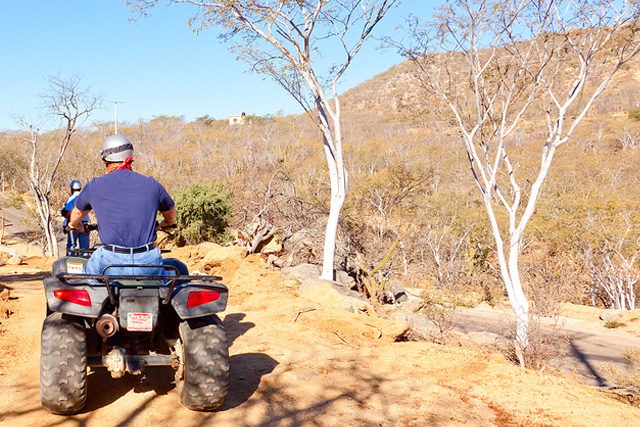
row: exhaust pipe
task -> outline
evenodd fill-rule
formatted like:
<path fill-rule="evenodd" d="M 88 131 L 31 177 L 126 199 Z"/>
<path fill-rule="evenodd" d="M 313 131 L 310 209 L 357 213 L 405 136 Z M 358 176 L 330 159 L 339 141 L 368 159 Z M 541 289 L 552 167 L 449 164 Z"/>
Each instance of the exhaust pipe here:
<path fill-rule="evenodd" d="M 95 327 L 98 333 L 101 337 L 105 340 L 111 337 L 117 333 L 119 329 L 118 323 L 117 319 L 113 316 L 109 314 L 105 314 L 97 320 Z"/>

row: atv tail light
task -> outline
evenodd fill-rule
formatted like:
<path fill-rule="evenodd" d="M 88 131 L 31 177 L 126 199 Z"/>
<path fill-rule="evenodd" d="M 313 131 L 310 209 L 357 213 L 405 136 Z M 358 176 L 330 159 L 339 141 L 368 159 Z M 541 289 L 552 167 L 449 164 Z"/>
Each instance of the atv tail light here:
<path fill-rule="evenodd" d="M 86 290 L 54 290 L 54 296 L 59 299 L 80 305 L 85 306 L 91 306 L 91 302 L 89 294 Z"/>
<path fill-rule="evenodd" d="M 187 308 L 191 308 L 208 303 L 214 301 L 218 300 L 220 296 L 220 292 L 210 291 L 194 291 L 189 293 L 187 304 Z"/>

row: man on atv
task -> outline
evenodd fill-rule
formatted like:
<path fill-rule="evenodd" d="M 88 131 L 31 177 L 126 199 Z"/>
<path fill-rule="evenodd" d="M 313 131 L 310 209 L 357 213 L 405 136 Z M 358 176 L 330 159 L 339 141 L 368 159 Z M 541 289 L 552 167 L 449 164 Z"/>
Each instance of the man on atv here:
<path fill-rule="evenodd" d="M 101 156 L 106 168 L 106 174 L 90 181 L 78 197 L 70 218 L 70 228 L 81 229 L 81 220 L 92 208 L 97 218 L 99 236 L 103 245 L 94 252 L 84 268 L 84 272 L 90 274 L 101 274 L 105 266 L 112 264 L 138 264 L 163 265 L 160 249 L 155 246 L 156 234 L 156 217 L 158 210 L 164 218 L 159 227 L 165 227 L 175 224 L 176 212 L 174 202 L 162 185 L 153 178 L 133 172 L 132 167 L 133 146 L 130 140 L 123 136 L 117 134 L 106 137 L 102 147 Z M 119 275 L 139 274 L 152 275 L 162 275 L 165 269 L 116 267 L 107 270 L 106 274 Z"/>
<path fill-rule="evenodd" d="M 66 247 L 68 256 L 75 254 L 69 250 L 77 249 L 88 249 L 90 244 L 89 239 L 89 234 L 86 230 L 86 226 L 88 223 L 88 216 L 85 216 L 82 220 L 82 230 L 70 230 L 68 226 L 71 212 L 82 189 L 82 183 L 77 180 L 72 180 L 70 184 L 70 189 L 71 195 L 66 201 L 61 211 L 61 215 L 65 218 L 63 224 L 63 229 L 66 234 L 67 232 L 67 243 Z"/>

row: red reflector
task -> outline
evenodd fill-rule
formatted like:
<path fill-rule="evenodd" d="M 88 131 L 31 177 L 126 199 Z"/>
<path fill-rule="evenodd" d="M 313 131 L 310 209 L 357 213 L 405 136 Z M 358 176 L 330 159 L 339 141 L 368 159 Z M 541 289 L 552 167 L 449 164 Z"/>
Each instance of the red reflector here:
<path fill-rule="evenodd" d="M 208 303 L 214 301 L 218 300 L 220 296 L 220 292 L 208 291 L 194 291 L 189 293 L 187 304 L 187 308 L 191 308 Z"/>
<path fill-rule="evenodd" d="M 86 290 L 54 290 L 54 296 L 59 299 L 77 304 L 84 306 L 91 306 L 91 302 L 89 294 Z"/>

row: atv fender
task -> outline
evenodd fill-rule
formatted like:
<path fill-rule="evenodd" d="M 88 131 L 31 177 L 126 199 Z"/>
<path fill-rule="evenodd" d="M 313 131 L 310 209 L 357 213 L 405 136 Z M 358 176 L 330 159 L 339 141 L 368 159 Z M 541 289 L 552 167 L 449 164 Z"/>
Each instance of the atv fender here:
<path fill-rule="evenodd" d="M 91 285 L 87 284 L 77 285 L 72 285 L 63 283 L 56 278 L 48 278 L 44 280 L 45 293 L 49 310 L 57 312 L 86 317 L 97 318 L 101 312 L 104 302 L 108 297 L 108 293 L 105 286 L 101 284 Z M 90 299 L 90 305 L 87 306 L 57 298 L 53 293 L 57 290 L 83 290 L 87 292 Z"/>
<path fill-rule="evenodd" d="M 192 282 L 184 286 L 178 286 L 174 292 L 171 301 L 173 308 L 181 319 L 189 319 L 199 317 L 208 316 L 225 310 L 227 305 L 228 297 L 228 288 L 224 285 L 217 283 L 212 284 L 196 283 Z M 188 307 L 189 294 L 193 292 L 199 292 L 202 291 L 213 291 L 219 293 L 219 297 L 215 300 L 210 302 L 192 307 Z"/>

